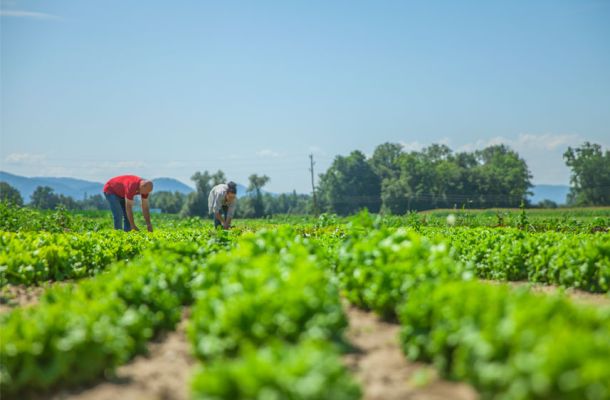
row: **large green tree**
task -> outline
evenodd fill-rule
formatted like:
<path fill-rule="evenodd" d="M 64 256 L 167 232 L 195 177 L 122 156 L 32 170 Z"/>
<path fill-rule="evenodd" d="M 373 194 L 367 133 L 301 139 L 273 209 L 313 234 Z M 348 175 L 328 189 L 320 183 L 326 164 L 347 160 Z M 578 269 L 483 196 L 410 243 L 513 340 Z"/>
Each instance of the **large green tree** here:
<path fill-rule="evenodd" d="M 522 202 L 526 203 L 532 185 L 530 181 L 531 175 L 525 161 L 514 151 L 504 145 L 494 145 L 474 153 L 479 164 L 474 169 L 478 183 L 478 195 L 475 202 L 478 207 L 518 207 Z"/>
<path fill-rule="evenodd" d="M 571 189 L 568 199 L 571 204 L 580 205 L 610 205 L 610 151 L 603 152 L 600 145 L 587 142 L 580 147 L 574 148 L 569 147 L 564 154 L 564 158 L 568 167 L 572 169 L 571 182 Z"/>
<path fill-rule="evenodd" d="M 220 170 L 212 175 L 208 171 L 200 172 L 196 172 L 190 179 L 195 183 L 196 191 L 188 195 L 180 213 L 183 216 L 198 216 L 204 218 L 208 216 L 208 197 L 210 192 L 213 187 L 210 182 L 216 184 L 220 178 L 224 178 L 224 173 Z"/>
<path fill-rule="evenodd" d="M 374 171 L 381 180 L 388 179 L 392 179 L 398 177 L 400 174 L 400 159 L 403 153 L 402 150 L 402 145 L 395 143 L 385 143 L 376 147 L 372 156 L 369 161 L 370 164 Z"/>
<path fill-rule="evenodd" d="M 294 191 L 290 193 L 284 193 L 277 195 L 266 193 L 263 196 L 265 207 L 265 215 L 284 214 L 291 214 L 302 215 L 311 213 L 312 209 L 311 196 L 307 194 L 298 194 Z"/>
<path fill-rule="evenodd" d="M 525 162 L 518 154 L 504 145 L 492 146 L 478 151 L 454 153 L 447 145 L 434 144 L 419 151 L 404 152 L 399 144 L 385 143 L 376 148 L 371 158 L 367 161 L 362 153 L 354 152 L 348 157 L 337 157 L 328 171 L 320 176 L 320 196 L 326 211 L 349 214 L 365 206 L 374 212 L 381 206 L 381 211 L 396 214 L 402 214 L 410 210 L 418 210 L 453 207 L 515 207 L 526 201 L 529 193 L 531 175 Z M 365 205 L 368 200 L 374 203 Z"/>
<path fill-rule="evenodd" d="M 14 205 L 21 206 L 23 205 L 23 199 L 18 189 L 15 188 L 6 182 L 0 182 L 0 201 L 9 203 Z"/>
<path fill-rule="evenodd" d="M 91 196 L 87 196 L 86 198 L 79 202 L 80 204 L 80 208 L 84 210 L 109 210 L 110 208 L 108 203 L 106 199 L 100 194 L 96 194 Z"/>
<path fill-rule="evenodd" d="M 47 186 L 38 186 L 35 190 L 31 196 L 31 200 L 30 205 L 35 208 L 40 209 L 55 209 L 58 204 L 60 204 L 60 200 L 58 195 L 54 193 L 54 191 L 51 187 Z"/>
<path fill-rule="evenodd" d="M 256 174 L 249 175 L 249 185 L 247 189 L 249 193 L 249 197 L 251 212 L 252 215 L 249 217 L 259 218 L 265 215 L 265 203 L 264 198 L 262 192 L 262 188 L 269 182 L 270 178 L 265 175 L 260 176 Z"/>
<path fill-rule="evenodd" d="M 365 208 L 372 212 L 378 212 L 381 204 L 381 180 L 362 152 L 354 150 L 348 157 L 337 156 L 328 170 L 320 176 L 319 191 L 322 204 L 327 211 L 343 215 L 351 214 Z"/>
<path fill-rule="evenodd" d="M 161 191 L 159 192 L 153 192 L 150 196 L 150 208 L 159 208 L 162 212 L 167 213 L 175 214 L 180 212 L 184 206 L 185 200 L 187 196 L 179 192 Z"/>

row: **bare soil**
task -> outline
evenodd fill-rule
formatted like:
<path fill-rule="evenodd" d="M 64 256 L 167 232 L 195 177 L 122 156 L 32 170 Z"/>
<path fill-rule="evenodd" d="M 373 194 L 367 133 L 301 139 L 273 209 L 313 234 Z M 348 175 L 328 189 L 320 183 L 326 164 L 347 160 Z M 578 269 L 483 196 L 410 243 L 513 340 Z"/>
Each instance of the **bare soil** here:
<path fill-rule="evenodd" d="M 461 400 L 469 400 L 478 399 L 478 395 L 475 390 L 466 384 L 447 381 L 439 378 L 432 367 L 426 364 L 410 362 L 406 359 L 399 345 L 398 333 L 399 335 L 400 325 L 380 320 L 376 315 L 371 312 L 363 311 L 351 306 L 345 306 L 349 321 L 347 336 L 348 341 L 354 346 L 354 352 L 344 355 L 344 361 L 361 384 L 364 393 L 363 400 L 396 400 L 400 399 L 419 400 L 438 400 L 442 399 Z"/>
<path fill-rule="evenodd" d="M 16 307 L 22 307 L 36 304 L 41 295 L 49 286 L 36 286 L 14 285 L 7 285 L 0 290 L 0 314 L 7 312 Z"/>
<path fill-rule="evenodd" d="M 189 312 L 186 309 L 176 330 L 149 344 L 149 354 L 145 356 L 139 356 L 127 364 L 118 368 L 115 378 L 101 382 L 94 386 L 76 391 L 63 392 L 53 396 L 51 400 L 185 400 L 190 398 L 189 382 L 195 362 L 190 352 L 190 343 L 186 338 L 185 330 Z"/>
<path fill-rule="evenodd" d="M 52 287 L 57 286 L 73 285 L 75 281 L 70 279 L 69 280 L 57 281 L 51 281 L 43 282 L 39 285 L 6 285 L 0 289 L 0 314 L 10 311 L 17 307 L 27 307 L 36 305 L 43 294 L 46 290 Z"/>

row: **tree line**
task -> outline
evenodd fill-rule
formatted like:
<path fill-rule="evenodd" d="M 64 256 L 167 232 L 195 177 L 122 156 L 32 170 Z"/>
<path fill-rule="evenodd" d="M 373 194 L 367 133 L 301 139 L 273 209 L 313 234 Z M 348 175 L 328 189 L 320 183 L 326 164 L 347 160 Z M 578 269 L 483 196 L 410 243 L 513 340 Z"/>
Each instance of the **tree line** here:
<path fill-rule="evenodd" d="M 385 143 L 378 146 L 368 159 L 361 151 L 354 151 L 347 156 L 337 156 L 328 170 L 320 176 L 318 195 L 321 210 L 342 215 L 351 214 L 365 207 L 373 212 L 401 214 L 411 211 L 441 208 L 479 208 L 528 206 L 532 176 L 524 159 L 506 145 L 495 145 L 471 152 L 454 152 L 446 145 L 434 144 L 419 151 L 406 152 L 400 144 Z M 567 149 L 563 155 L 567 166 L 572 169 L 570 193 L 567 200 L 569 206 L 610 205 L 610 151 L 603 152 L 600 145 L 587 142 L 580 147 Z M 554 205 L 549 199 L 540 204 L 547 206 Z"/>
<path fill-rule="evenodd" d="M 324 210 L 346 215 L 365 207 L 374 212 L 402 214 L 410 210 L 421 210 L 439 208 L 450 208 L 466 206 L 470 208 L 517 207 L 531 194 L 531 176 L 526 163 L 518 154 L 504 145 L 496 145 L 472 152 L 454 152 L 446 145 L 434 144 L 419 151 L 405 152 L 400 144 L 384 143 L 376 148 L 369 159 L 361 151 L 355 151 L 346 157 L 338 156 L 327 171 L 320 176 L 319 195 Z"/>
<path fill-rule="evenodd" d="M 526 162 L 515 151 L 504 145 L 496 145 L 470 152 L 455 152 L 445 145 L 434 144 L 419 151 L 406 152 L 400 144 L 385 143 L 378 146 L 370 157 L 357 150 L 346 156 L 336 156 L 331 166 L 319 176 L 319 183 L 316 189 L 317 204 L 313 204 L 311 195 L 293 192 L 274 195 L 264 192 L 263 187 L 271 180 L 267 175 L 250 175 L 246 195 L 239 199 L 236 217 L 256 218 L 277 214 L 306 214 L 325 212 L 348 215 L 366 207 L 371 212 L 402 214 L 411 211 L 439 208 L 463 208 L 518 207 L 522 204 L 528 205 L 532 177 Z M 587 142 L 580 147 L 568 148 L 563 155 L 566 164 L 572 171 L 568 205 L 577 206 L 610 205 L 610 151 L 603 152 L 600 145 Z M 196 172 L 191 178 L 196 190 L 188 195 L 177 192 L 153 192 L 150 197 L 151 208 L 188 217 L 208 215 L 207 199 L 212 186 L 227 181 L 224 172 Z M 29 206 L 41 209 L 51 209 L 62 206 L 68 209 L 91 210 L 109 209 L 106 201 L 100 193 L 80 200 L 54 193 L 52 188 L 43 185 L 33 192 Z M 20 205 L 24 203 L 19 191 L 4 182 L 0 182 L 0 200 Z M 552 206 L 552 202 L 545 200 L 541 205 Z"/>

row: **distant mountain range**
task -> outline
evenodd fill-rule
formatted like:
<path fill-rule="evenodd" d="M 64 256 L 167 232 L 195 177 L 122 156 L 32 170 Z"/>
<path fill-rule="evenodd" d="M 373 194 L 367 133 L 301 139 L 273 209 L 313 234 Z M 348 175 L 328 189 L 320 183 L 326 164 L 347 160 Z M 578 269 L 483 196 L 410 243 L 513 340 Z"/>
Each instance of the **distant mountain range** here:
<path fill-rule="evenodd" d="M 72 197 L 77 200 L 81 200 L 88 196 L 102 193 L 104 183 L 72 178 L 54 177 L 24 177 L 0 171 L 0 181 L 4 181 L 19 190 L 25 202 L 29 202 L 31 195 L 38 186 L 49 186 L 57 193 Z M 172 178 L 157 178 L 153 179 L 155 191 L 177 191 L 181 193 L 187 194 L 194 191 L 194 189 L 180 181 Z"/>
<path fill-rule="evenodd" d="M 85 196 L 89 196 L 102 193 L 103 183 L 72 178 L 50 177 L 28 177 L 20 176 L 0 171 L 0 181 L 6 182 L 19 190 L 25 202 L 29 202 L 31 195 L 38 186 L 49 186 L 57 193 L 72 197 L 77 200 L 82 200 Z M 561 185 L 549 185 L 542 184 L 534 186 L 531 190 L 534 194 L 530 198 L 533 205 L 545 199 L 551 200 L 558 204 L 565 204 L 567 195 L 570 189 L 569 186 Z M 185 194 L 193 192 L 193 188 L 178 180 L 171 178 L 162 177 L 153 179 L 155 192 L 164 191 L 179 192 Z M 245 185 L 237 184 L 238 197 L 244 196 L 247 191 Z"/>
<path fill-rule="evenodd" d="M 52 188 L 55 193 L 71 197 L 77 200 L 81 200 L 88 196 L 102 193 L 104 183 L 72 178 L 56 177 L 27 177 L 11 174 L 0 170 L 0 180 L 9 184 L 18 190 L 26 203 L 30 202 L 30 197 L 38 186 L 48 186 Z M 163 177 L 153 179 L 155 192 L 165 191 L 178 192 L 185 194 L 193 192 L 193 188 L 178 180 L 171 178 Z M 238 198 L 246 194 L 246 186 L 237 183 Z"/>

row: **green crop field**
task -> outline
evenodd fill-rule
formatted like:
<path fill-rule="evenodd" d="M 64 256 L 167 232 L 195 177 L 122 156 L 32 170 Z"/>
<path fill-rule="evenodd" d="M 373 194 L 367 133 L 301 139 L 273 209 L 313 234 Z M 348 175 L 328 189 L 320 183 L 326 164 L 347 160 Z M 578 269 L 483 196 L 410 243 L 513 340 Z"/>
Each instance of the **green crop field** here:
<path fill-rule="evenodd" d="M 42 212 L 0 204 L 0 282 L 3 307 L 0 316 L 0 391 L 2 399 L 46 398 L 77 388 L 83 391 L 111 378 L 116 370 L 149 351 L 149 345 L 175 329 L 187 311 L 185 336 L 193 362 L 187 391 L 193 399 L 359 399 L 366 395 L 367 387 L 346 364 L 345 356 L 355 351 L 347 333 L 351 321 L 347 310 L 354 306 L 400 328 L 396 339 L 406 361 L 429 364 L 443 380 L 463 382 L 473 387 L 480 399 L 610 399 L 610 208 L 538 210 L 441 210 L 397 216 L 375 216 L 364 212 L 347 219 L 325 214 L 318 217 L 277 216 L 259 220 L 237 220 L 231 231 L 214 230 L 210 220 L 153 214 L 155 233 L 112 231 L 110 213 Z M 14 292 L 42 288 L 33 302 L 22 304 Z M 579 295 L 595 301 L 578 301 Z"/>

